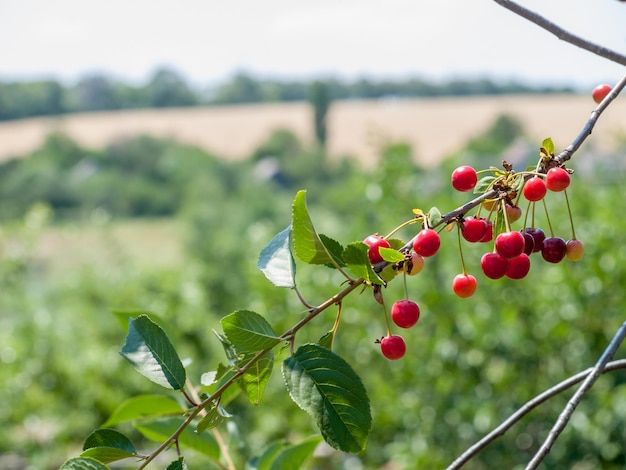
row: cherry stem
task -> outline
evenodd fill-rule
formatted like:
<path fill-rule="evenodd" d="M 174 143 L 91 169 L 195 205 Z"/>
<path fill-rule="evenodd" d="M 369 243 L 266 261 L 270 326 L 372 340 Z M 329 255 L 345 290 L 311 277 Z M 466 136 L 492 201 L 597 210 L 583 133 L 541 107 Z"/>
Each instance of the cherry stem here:
<path fill-rule="evenodd" d="M 494 218 L 493 225 L 493 253 L 495 253 L 497 252 L 495 246 L 495 240 L 497 236 L 497 231 L 498 223 L 499 225 L 498 219 L 500 216 L 500 211 L 496 211 L 495 220 Z"/>
<path fill-rule="evenodd" d="M 409 300 L 408 290 L 407 281 L 407 276 L 406 269 L 407 268 L 403 269 L 403 277 L 404 287 L 405 299 L 408 300 Z"/>
<path fill-rule="evenodd" d="M 331 336 L 330 347 L 331 350 L 333 345 L 335 335 L 339 325 L 342 312 L 342 302 L 340 301 L 338 302 L 337 303 L 338 309 L 333 326 L 329 332 Z"/>
<path fill-rule="evenodd" d="M 420 216 L 416 216 L 416 217 L 407 221 L 406 221 L 395 228 L 383 238 L 387 240 L 400 230 L 408 226 L 416 223 L 421 222 L 421 219 L 426 217 Z"/>
<path fill-rule="evenodd" d="M 503 198 L 502 200 L 501 198 L 502 215 L 503 214 L 505 225 L 506 231 L 509 232 L 511 231 L 508 215 L 506 209 L 506 203 Z"/>
<path fill-rule="evenodd" d="M 548 212 L 547 205 L 545 202 L 545 199 L 542 199 L 543 204 L 549 228 L 551 235 L 551 237 L 554 237 L 554 233 L 550 219 Z"/>
<path fill-rule="evenodd" d="M 527 226 L 528 216 L 528 215 L 531 210 L 531 206 L 532 202 L 530 201 L 529 200 L 528 205 L 526 211 L 525 210 L 523 225 L 524 231 Z M 533 207 L 533 217 L 532 219 L 534 223 L 534 205 Z"/>
<path fill-rule="evenodd" d="M 309 312 L 313 310 L 315 307 L 307 302 L 302 295 L 300 291 L 297 286 L 294 286 L 294 290 L 298 298 L 302 304 L 306 307 Z"/>
<path fill-rule="evenodd" d="M 338 301 L 340 302 L 337 302 L 338 310 L 333 327 L 332 327 L 331 331 L 334 333 L 337 331 L 339 324 L 342 311 L 342 301 Z"/>
<path fill-rule="evenodd" d="M 462 271 L 463 275 L 467 275 L 467 272 L 464 259 L 462 247 L 461 236 L 461 228 L 459 224 L 457 232 L 458 238 L 458 244 L 460 256 L 462 267 Z"/>
<path fill-rule="evenodd" d="M 194 400 L 187 392 L 185 388 L 183 387 L 181 390 L 182 393 L 187 402 L 192 406 L 198 406 L 198 405 Z"/>
<path fill-rule="evenodd" d="M 381 294 L 381 300 L 382 300 L 381 304 L 382 306 L 386 324 L 387 330 L 387 336 L 391 336 L 392 334 L 391 328 L 391 324 L 389 320 L 389 317 L 384 299 Z"/>
<path fill-rule="evenodd" d="M 570 220 L 571 227 L 572 233 L 572 239 L 576 240 L 576 238 L 573 219 L 571 210 L 568 196 L 567 191 L 568 190 L 564 189 L 564 193 L 566 201 L 566 204 Z"/>

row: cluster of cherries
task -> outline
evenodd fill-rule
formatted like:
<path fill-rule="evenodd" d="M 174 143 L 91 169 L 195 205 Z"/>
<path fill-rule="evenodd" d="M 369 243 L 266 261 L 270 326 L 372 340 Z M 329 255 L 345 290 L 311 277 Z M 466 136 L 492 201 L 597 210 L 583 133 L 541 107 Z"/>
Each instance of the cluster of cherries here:
<path fill-rule="evenodd" d="M 554 235 L 550 225 L 550 237 L 543 230 L 534 226 L 534 219 L 531 227 L 526 227 L 519 231 L 511 230 L 510 224 L 521 217 L 522 211 L 513 200 L 517 192 L 504 183 L 496 199 L 485 199 L 475 216 L 459 217 L 455 221 L 459 231 L 459 249 L 461 250 L 461 237 L 471 243 L 485 243 L 493 241 L 493 250 L 484 254 L 481 259 L 481 268 L 486 278 L 495 279 L 506 277 L 513 279 L 523 279 L 530 271 L 530 255 L 539 252 L 544 260 L 551 263 L 559 263 L 565 258 L 576 261 L 583 257 L 584 249 L 582 242 L 575 238 L 573 223 L 571 239 L 567 241 Z M 542 200 L 548 192 L 563 192 L 570 185 L 570 172 L 561 165 L 555 165 L 544 173 L 526 172 L 516 174 L 515 178 L 524 178 L 521 194 L 531 205 Z M 422 270 L 425 258 L 433 256 L 438 252 L 441 243 L 439 233 L 424 222 L 424 227 L 412 240 L 412 251 L 405 254 L 405 261 L 395 265 L 399 272 L 414 276 Z M 391 319 L 399 328 L 410 328 L 416 324 L 420 315 L 419 305 L 407 298 L 394 303 L 391 310 Z M 471 166 L 460 166 L 452 172 L 451 184 L 457 191 L 466 192 L 473 190 L 478 182 L 478 174 Z M 388 335 L 377 341 L 384 356 L 393 360 L 402 358 L 406 351 L 406 344 L 402 336 L 392 334 L 388 327 Z M 477 288 L 476 277 L 467 273 L 461 252 L 462 272 L 453 278 L 452 289 L 457 296 L 464 298 L 472 296 Z M 369 248 L 368 253 L 370 262 L 375 265 L 383 261 L 379 251 L 381 247 L 390 248 L 389 242 L 375 233 L 363 241 Z M 493 214 L 505 218 L 504 230 L 494 236 Z M 482 209 L 489 212 L 487 218 L 479 215 Z"/>
<path fill-rule="evenodd" d="M 521 217 L 523 211 L 514 201 L 518 192 L 503 184 L 496 199 L 485 199 L 475 216 L 459 217 L 456 221 L 459 232 L 459 248 L 461 252 L 462 272 L 453 278 L 452 289 L 457 296 L 464 298 L 472 296 L 477 288 L 477 279 L 467 272 L 463 259 L 460 237 L 471 243 L 486 243 L 494 241 L 494 249 L 482 256 L 480 264 L 483 274 L 490 279 L 510 278 L 519 279 L 526 277 L 530 269 L 530 256 L 535 253 L 541 253 L 542 258 L 549 263 L 560 263 L 565 257 L 575 262 L 582 258 L 584 251 L 582 242 L 576 239 L 568 201 L 566 197 L 572 230 L 572 238 L 567 241 L 554 235 L 550 225 L 550 236 L 534 225 L 534 216 L 531 226 L 518 231 L 511 230 L 510 225 Z M 517 178 L 523 177 L 522 195 L 531 204 L 541 201 L 548 192 L 564 192 L 570 183 L 570 173 L 565 167 L 544 154 L 546 158 L 541 172 L 524 172 L 517 174 Z M 418 274 L 424 266 L 424 258 L 434 256 L 440 248 L 440 237 L 437 231 L 428 227 L 424 217 L 424 228 L 413 238 L 412 251 L 405 254 L 405 261 L 393 266 L 400 272 L 410 275 Z M 408 294 L 406 299 L 396 301 L 391 308 L 391 319 L 399 328 L 410 328 L 418 322 L 420 315 L 418 303 L 408 299 Z M 406 345 L 402 336 L 391 333 L 389 321 L 385 310 L 388 332 L 386 336 L 378 340 L 382 353 L 387 358 L 393 360 L 402 358 L 406 352 Z M 475 188 L 478 182 L 478 173 L 471 166 L 460 166 L 454 170 L 451 176 L 452 185 L 457 191 L 468 192 Z M 369 248 L 368 253 L 371 264 L 375 265 L 384 261 L 379 251 L 381 247 L 390 248 L 389 241 L 375 233 L 363 241 Z M 592 99 L 600 104 L 612 90 L 611 85 L 601 84 L 592 91 Z M 494 236 L 493 214 L 504 219 L 504 230 Z M 489 212 L 487 217 L 480 217 L 481 208 Z"/>

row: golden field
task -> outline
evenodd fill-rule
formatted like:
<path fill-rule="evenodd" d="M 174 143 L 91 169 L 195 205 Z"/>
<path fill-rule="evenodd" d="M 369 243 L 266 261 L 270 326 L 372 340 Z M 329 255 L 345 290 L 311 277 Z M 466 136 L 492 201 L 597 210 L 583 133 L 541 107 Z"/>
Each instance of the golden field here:
<path fill-rule="evenodd" d="M 442 158 L 459 149 L 470 139 L 484 131 L 501 114 L 513 115 L 522 123 L 528 135 L 539 143 L 546 137 L 552 137 L 558 149 L 565 147 L 583 128 L 595 105 L 589 96 L 569 95 L 517 95 L 507 96 L 349 101 L 336 101 L 328 115 L 328 147 L 331 154 L 337 156 L 352 155 L 366 166 L 374 162 L 379 148 L 387 141 L 405 141 L 412 145 L 418 162 L 426 166 L 434 165 Z M 215 154 L 229 158 L 245 158 L 276 128 L 290 129 L 307 142 L 312 139 L 312 110 L 307 103 L 279 103 L 193 108 L 97 112 L 54 117 L 36 118 L 0 123 L 0 160 L 27 154 L 39 146 L 47 134 L 53 131 L 63 131 L 85 147 L 100 147 L 116 139 L 141 134 L 168 137 L 199 146 Z M 602 115 L 593 133 L 592 148 L 611 149 L 626 133 L 626 99 L 618 98 Z"/>

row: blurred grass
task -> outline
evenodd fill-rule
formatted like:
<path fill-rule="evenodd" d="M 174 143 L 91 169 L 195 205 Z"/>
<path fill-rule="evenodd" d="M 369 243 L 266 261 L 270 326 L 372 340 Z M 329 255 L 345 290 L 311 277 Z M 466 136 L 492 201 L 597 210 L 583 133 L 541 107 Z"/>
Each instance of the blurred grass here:
<path fill-rule="evenodd" d="M 103 269 L 115 268 L 121 260 L 131 260 L 140 269 L 178 267 L 182 265 L 185 259 L 185 236 L 183 223 L 174 218 L 111 220 L 106 214 L 95 212 L 87 223 L 66 223 L 49 227 L 41 236 L 34 248 L 33 254 L 36 261 L 43 263 L 52 275 L 76 269 L 82 266 L 103 263 Z"/>

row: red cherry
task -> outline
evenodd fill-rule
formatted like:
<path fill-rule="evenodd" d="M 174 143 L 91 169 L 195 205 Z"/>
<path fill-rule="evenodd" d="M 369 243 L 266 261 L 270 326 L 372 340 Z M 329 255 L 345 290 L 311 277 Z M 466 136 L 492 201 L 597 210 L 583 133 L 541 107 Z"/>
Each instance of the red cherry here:
<path fill-rule="evenodd" d="M 544 232 L 540 228 L 536 228 L 526 227 L 524 231 L 532 236 L 534 240 L 533 252 L 539 252 L 543 248 L 543 244 L 546 237 Z"/>
<path fill-rule="evenodd" d="M 477 287 L 477 283 L 475 277 L 471 275 L 463 274 L 457 274 L 453 280 L 453 285 L 452 283 L 453 290 L 456 295 L 461 298 L 466 298 L 472 296 L 475 292 Z"/>
<path fill-rule="evenodd" d="M 461 227 L 462 233 L 463 238 L 472 243 L 481 241 L 481 239 L 485 236 L 487 232 L 488 226 L 486 219 L 482 218 L 477 219 L 472 216 L 465 218 Z"/>
<path fill-rule="evenodd" d="M 481 267 L 484 274 L 489 278 L 493 279 L 497 279 L 501 278 L 505 275 L 508 268 L 509 260 L 501 256 L 497 253 L 490 252 L 483 255 L 481 259 Z"/>
<path fill-rule="evenodd" d="M 402 328 L 409 328 L 413 326 L 418 322 L 420 315 L 420 311 L 419 306 L 414 302 L 406 299 L 397 301 L 393 305 L 391 311 L 391 317 L 396 325 Z"/>
<path fill-rule="evenodd" d="M 522 214 L 522 210 L 519 206 L 515 206 L 508 204 L 506 204 L 506 206 L 507 216 L 510 223 L 512 223 L 516 221 L 520 218 Z"/>
<path fill-rule="evenodd" d="M 390 248 L 389 242 L 383 238 L 376 234 L 374 234 L 367 237 L 363 242 L 364 243 L 369 246 L 368 255 L 371 264 L 375 264 L 384 261 L 382 257 L 379 252 L 380 247 Z"/>
<path fill-rule="evenodd" d="M 451 180 L 453 187 L 457 190 L 462 192 L 466 192 L 472 190 L 476 186 L 477 182 L 477 174 L 475 170 L 470 166 L 460 166 L 454 170 L 451 176 Z"/>
<path fill-rule="evenodd" d="M 481 243 L 485 243 L 490 242 L 493 238 L 493 222 L 488 220 L 487 225 L 487 230 L 484 237 L 480 240 Z"/>
<path fill-rule="evenodd" d="M 612 88 L 610 85 L 606 84 L 601 84 L 596 87 L 592 92 L 592 97 L 595 102 L 599 104 L 599 103 L 603 101 L 606 96 L 611 92 Z"/>
<path fill-rule="evenodd" d="M 576 261 L 580 260 L 584 253 L 584 248 L 583 244 L 580 240 L 576 239 L 571 239 L 566 242 L 566 256 L 569 260 Z"/>
<path fill-rule="evenodd" d="M 551 263 L 559 263 L 565 257 L 567 248 L 566 247 L 566 242 L 562 238 L 556 237 L 549 237 L 544 240 L 542 251 L 542 255 L 545 260 Z"/>
<path fill-rule="evenodd" d="M 547 172 L 546 177 L 546 185 L 549 190 L 556 192 L 562 191 L 568 187 L 570 183 L 570 178 L 569 174 L 565 169 L 561 168 L 552 168 Z"/>
<path fill-rule="evenodd" d="M 527 254 L 523 253 L 518 256 L 514 258 L 509 259 L 509 265 L 505 275 L 512 279 L 521 279 L 525 277 L 528 273 L 530 269 L 530 259 Z"/>
<path fill-rule="evenodd" d="M 520 232 L 514 231 L 504 232 L 496 236 L 495 245 L 495 249 L 498 254 L 507 259 L 513 258 L 523 253 L 524 249 L 524 237 Z"/>
<path fill-rule="evenodd" d="M 440 238 L 438 234 L 435 230 L 431 229 L 422 229 L 417 235 L 414 241 L 413 246 L 414 251 L 424 257 L 428 257 L 432 256 L 436 254 L 440 246 Z"/>
<path fill-rule="evenodd" d="M 535 243 L 533 236 L 529 233 L 525 231 L 520 231 L 520 232 L 524 238 L 524 250 L 523 252 L 527 255 L 531 255 L 534 249 Z"/>
<path fill-rule="evenodd" d="M 392 335 L 384 337 L 380 341 L 380 345 L 382 354 L 387 358 L 391 360 L 396 360 L 401 358 L 405 355 L 406 351 L 406 344 L 404 340 L 401 336 L 397 335 Z"/>
<path fill-rule="evenodd" d="M 542 199 L 545 195 L 547 191 L 546 184 L 542 178 L 536 176 L 529 179 L 524 185 L 523 190 L 523 194 L 526 199 L 530 201 L 538 201 Z"/>

